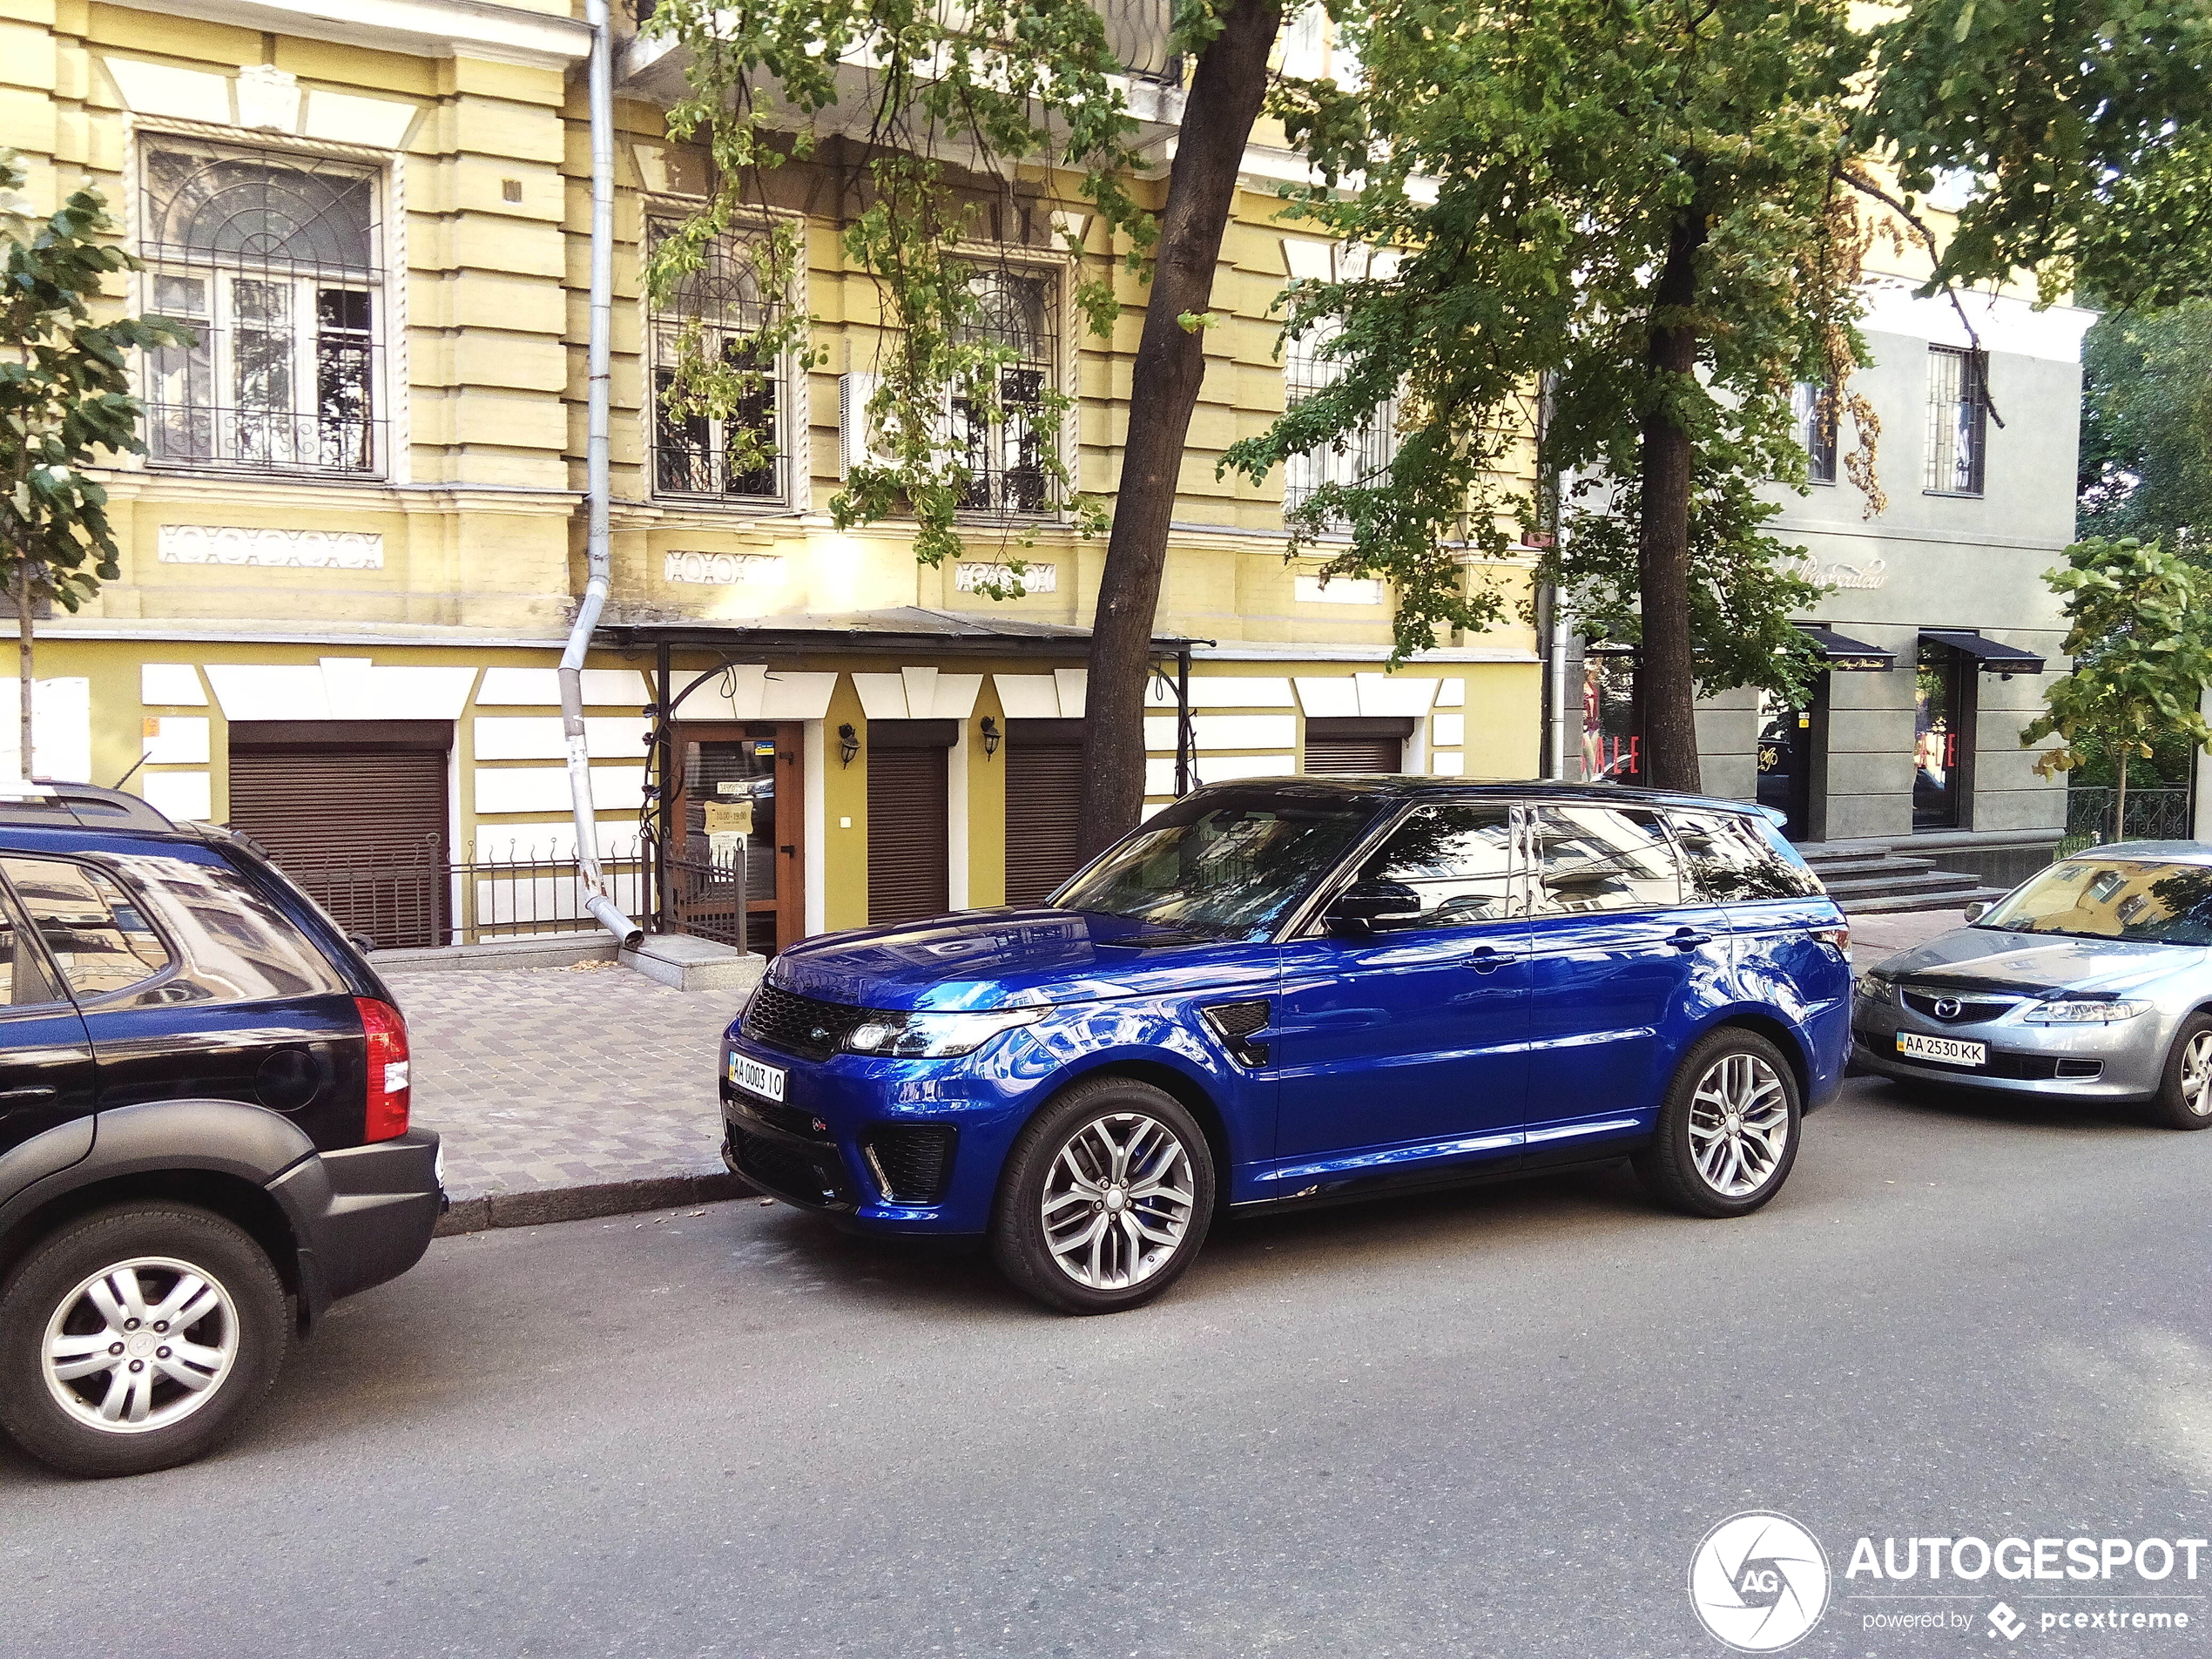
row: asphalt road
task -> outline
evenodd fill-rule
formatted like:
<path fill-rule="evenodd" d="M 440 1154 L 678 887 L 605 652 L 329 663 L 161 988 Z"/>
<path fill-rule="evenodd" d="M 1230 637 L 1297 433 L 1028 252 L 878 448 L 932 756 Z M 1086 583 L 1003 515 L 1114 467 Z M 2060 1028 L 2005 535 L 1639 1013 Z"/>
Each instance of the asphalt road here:
<path fill-rule="evenodd" d="M 201 1466 L 122 1482 L 71 1485 L 0 1452 L 0 1655 L 37 1656 L 886 1655 L 1694 1656 L 1724 1652 L 1694 1621 L 1685 1574 L 1701 1538 L 1732 1512 L 1777 1508 L 1819 1535 L 1837 1575 L 1829 1613 L 1793 1654 L 2212 1653 L 2212 1551 L 2198 1581 L 1942 1584 L 1955 1602 L 1872 1601 L 1915 1588 L 1843 1576 L 1858 1536 L 2212 1536 L 2212 1352 L 2206 1327 L 2212 1134 L 2175 1135 L 2095 1111 L 1928 1106 L 1863 1080 L 1813 1120 L 1791 1187 L 1758 1217 L 1715 1224 L 1662 1215 L 1613 1171 L 1223 1227 L 1184 1284 L 1150 1311 L 1100 1320 L 1056 1318 L 1013 1298 L 980 1258 L 913 1254 L 845 1238 L 792 1211 L 752 1204 L 443 1240 L 412 1276 L 344 1305 L 292 1366 L 260 1420 Z M 2125 1603 L 2190 1614 L 2188 1635 L 2045 1632 L 2039 1615 L 2106 1588 L 2168 1598 Z M 1958 1608 L 1960 1633 L 1869 1629 L 1874 1613 Z M 2029 1624 L 2009 1646 L 1981 1622 L 2001 1593 Z"/>

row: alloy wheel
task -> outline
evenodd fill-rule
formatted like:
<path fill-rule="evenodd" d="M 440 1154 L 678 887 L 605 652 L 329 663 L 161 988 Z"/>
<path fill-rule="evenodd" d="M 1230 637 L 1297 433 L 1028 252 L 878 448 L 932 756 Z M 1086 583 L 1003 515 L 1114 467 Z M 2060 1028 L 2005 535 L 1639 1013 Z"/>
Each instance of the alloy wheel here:
<path fill-rule="evenodd" d="M 239 1314 L 231 1294 L 219 1281 L 189 1263 L 165 1257 L 136 1257 L 105 1268 L 86 1278 L 61 1300 L 45 1329 L 43 1345 L 44 1379 L 51 1395 L 75 1421 L 105 1432 L 130 1435 L 166 1428 L 194 1413 L 217 1394 L 239 1356 Z"/>
<path fill-rule="evenodd" d="M 2191 1114 L 2200 1116 L 2212 1115 L 2212 1030 L 2204 1030 L 2192 1035 L 2182 1051 L 2181 1070 L 2181 1091 L 2183 1103 Z"/>
<path fill-rule="evenodd" d="M 1188 1150 L 1174 1130 L 1144 1113 L 1123 1112 L 1096 1118 L 1077 1129 L 1053 1159 L 1041 1205 L 1045 1240 L 1055 1263 L 1074 1281 L 1092 1290 L 1124 1290 L 1150 1278 L 1173 1258 L 1190 1230 L 1195 1211 L 1195 1184 Z"/>
<path fill-rule="evenodd" d="M 1689 1118 L 1689 1149 L 1701 1177 L 1713 1191 L 1727 1198 L 1742 1198 L 1756 1191 L 1771 1177 L 1787 1150 L 1791 1125 L 1787 1089 L 1773 1067 L 1761 1055 L 1740 1052 L 1723 1055 L 1707 1069 L 1693 1094 Z"/>

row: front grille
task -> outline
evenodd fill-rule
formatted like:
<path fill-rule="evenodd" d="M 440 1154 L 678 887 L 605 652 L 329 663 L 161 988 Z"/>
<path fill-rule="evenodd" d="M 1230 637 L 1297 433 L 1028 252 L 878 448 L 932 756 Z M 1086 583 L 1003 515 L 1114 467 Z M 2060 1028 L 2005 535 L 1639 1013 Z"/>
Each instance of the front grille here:
<path fill-rule="evenodd" d="M 2010 1002 L 1966 999 L 1951 993 L 1907 988 L 1899 992 L 1905 1005 L 1925 1016 L 1949 1024 L 1979 1023 L 1999 1018 L 2015 1005 Z M 1938 1003 L 1955 1004 L 1952 1013 L 1939 1012 Z"/>
<path fill-rule="evenodd" d="M 876 1127 L 868 1133 L 867 1143 L 873 1167 L 886 1186 L 886 1197 L 896 1203 L 926 1204 L 941 1201 L 948 1183 L 955 1137 L 954 1129 L 943 1125 L 894 1125 Z"/>
<path fill-rule="evenodd" d="M 761 1184 L 795 1201 L 824 1207 L 836 1205 L 842 1197 L 842 1183 L 833 1151 L 819 1159 L 760 1136 L 748 1133 L 732 1125 L 730 1133 L 732 1155 L 740 1174 L 755 1178 Z"/>
<path fill-rule="evenodd" d="M 733 1096 L 740 1109 L 772 1127 L 789 1134 L 813 1140 L 827 1142 L 832 1138 L 827 1124 L 810 1113 L 781 1103 L 773 1103 L 748 1094 L 738 1093 Z"/>
<path fill-rule="evenodd" d="M 756 990 L 744 1014 L 741 1030 L 748 1038 L 809 1059 L 824 1060 L 835 1053 L 846 1035 L 867 1017 L 868 1009 L 810 998 L 763 981 Z"/>

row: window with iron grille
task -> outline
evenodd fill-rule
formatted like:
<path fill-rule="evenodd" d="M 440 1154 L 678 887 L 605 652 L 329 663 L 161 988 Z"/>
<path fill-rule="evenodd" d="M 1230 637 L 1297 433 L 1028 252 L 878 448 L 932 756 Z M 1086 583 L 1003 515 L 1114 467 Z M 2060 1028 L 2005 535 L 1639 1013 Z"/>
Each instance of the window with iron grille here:
<path fill-rule="evenodd" d="M 1835 387 L 1801 381 L 1794 387 L 1793 403 L 1797 439 L 1806 453 L 1808 481 L 1832 484 L 1837 479 L 1838 448 L 1837 393 Z"/>
<path fill-rule="evenodd" d="M 1944 346 L 1930 346 L 1928 361 L 1928 438 L 1925 489 L 1934 493 L 1979 496 L 1984 492 L 1986 428 L 1986 356 L 1982 353 Z"/>
<path fill-rule="evenodd" d="M 717 499 L 755 504 L 785 504 L 789 497 L 788 445 L 783 441 L 781 391 L 786 364 L 761 360 L 757 342 L 761 331 L 781 320 L 782 297 L 764 293 L 759 266 L 743 240 L 724 237 L 707 246 L 700 267 L 685 276 L 665 306 L 651 314 L 654 401 L 651 420 L 653 493 L 658 496 Z M 762 371 L 727 416 L 671 412 L 667 406 L 687 331 L 695 331 L 698 353 L 733 368 Z M 657 220 L 650 229 L 656 241 L 674 226 Z"/>
<path fill-rule="evenodd" d="M 155 466 L 310 475 L 374 475 L 383 469 L 385 424 L 379 403 L 385 327 L 381 249 L 380 176 L 374 168 L 310 154 L 163 136 L 144 140 L 142 249 L 151 313 L 191 329 L 195 342 L 149 352 L 145 383 L 149 458 Z"/>
<path fill-rule="evenodd" d="M 1008 347 L 1014 357 L 999 369 L 997 415 L 979 401 L 957 396 L 951 400 L 948 439 L 952 454 L 970 474 L 961 507 L 968 511 L 1006 516 L 1042 516 L 1055 509 L 1055 482 L 1048 467 L 1058 452 L 1057 419 L 1046 408 L 1046 396 L 1059 386 L 1061 341 L 1056 280 L 1049 273 L 989 266 L 970 273 L 969 288 L 978 302 L 980 314 L 962 328 L 963 343 Z"/>
<path fill-rule="evenodd" d="M 1397 404 L 1393 398 L 1382 403 L 1355 429 L 1328 447 L 1289 457 L 1285 463 L 1283 509 L 1286 516 L 1307 502 L 1323 484 L 1332 482 L 1350 486 L 1372 482 L 1392 462 L 1397 445 Z M 1327 354 L 1326 347 L 1337 333 L 1333 324 L 1324 321 L 1298 338 L 1285 341 L 1284 360 L 1286 407 L 1292 408 L 1338 381 L 1343 372 L 1343 362 Z M 1339 519 L 1332 528 L 1345 528 Z"/>

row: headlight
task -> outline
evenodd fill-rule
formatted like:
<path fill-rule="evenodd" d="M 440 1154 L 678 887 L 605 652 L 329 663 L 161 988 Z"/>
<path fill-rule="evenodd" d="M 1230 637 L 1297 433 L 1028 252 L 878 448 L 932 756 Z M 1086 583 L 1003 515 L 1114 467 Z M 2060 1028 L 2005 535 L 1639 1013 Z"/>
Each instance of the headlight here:
<path fill-rule="evenodd" d="M 1894 1001 L 1895 981 L 1870 970 L 1860 976 L 1856 988 L 1860 997 L 1872 1002 L 1886 1004 Z"/>
<path fill-rule="evenodd" d="M 875 1013 L 848 1033 L 842 1045 L 846 1052 L 906 1057 L 948 1057 L 969 1054 L 1001 1032 L 1037 1022 L 1049 1010 L 1042 1006 L 979 1013 Z"/>
<path fill-rule="evenodd" d="M 2055 999 L 2031 1006 L 2022 1016 L 2024 1022 L 2047 1025 L 2093 1023 L 2107 1023 L 2130 1019 L 2148 1011 L 2152 1005 L 2147 1001 L 2123 999 Z"/>

